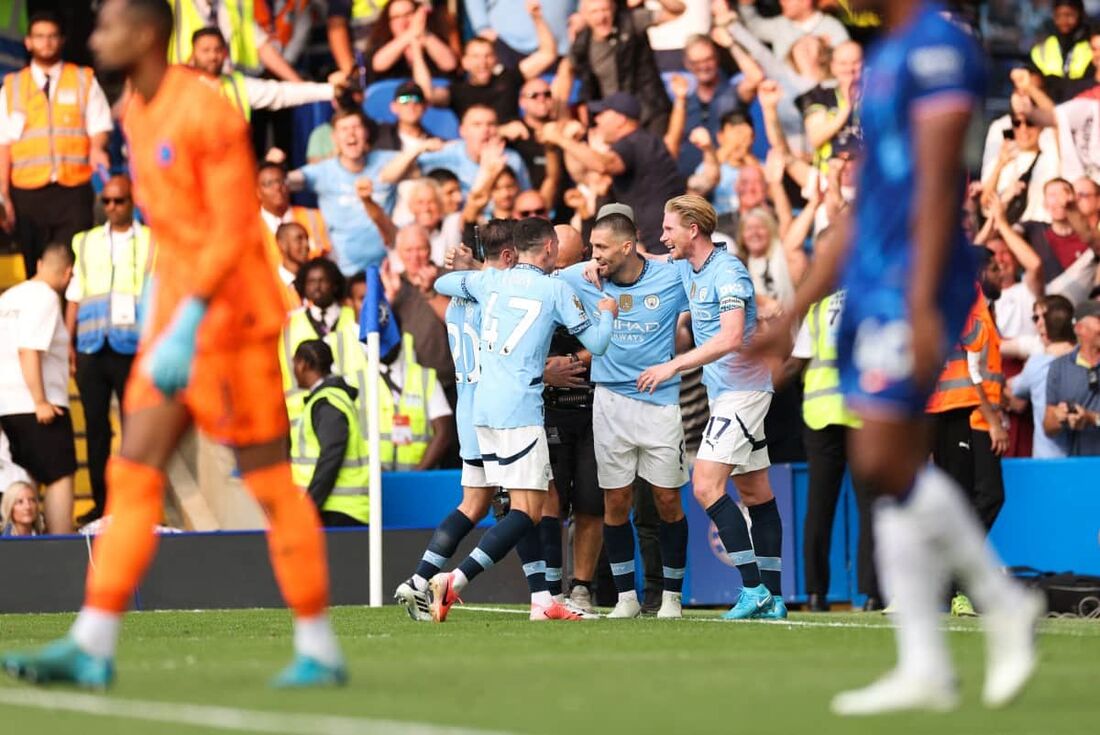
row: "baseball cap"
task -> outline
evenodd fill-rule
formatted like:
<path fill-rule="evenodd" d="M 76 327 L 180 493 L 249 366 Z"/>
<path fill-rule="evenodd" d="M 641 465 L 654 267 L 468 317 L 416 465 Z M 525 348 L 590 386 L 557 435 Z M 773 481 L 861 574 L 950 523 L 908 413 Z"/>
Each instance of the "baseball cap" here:
<path fill-rule="evenodd" d="M 420 102 L 425 102 L 425 96 L 420 86 L 412 81 L 405 81 L 396 87 L 393 97 L 395 101 L 402 97 L 414 97 Z"/>
<path fill-rule="evenodd" d="M 617 92 L 600 100 L 589 102 L 589 110 L 594 117 L 604 111 L 611 110 L 618 112 L 628 118 L 639 120 L 641 116 L 641 109 L 640 104 L 635 96 L 628 92 Z"/>
<path fill-rule="evenodd" d="M 1090 316 L 1100 318 L 1100 302 L 1094 300 L 1090 300 L 1079 303 L 1076 307 L 1074 316 L 1077 321 Z"/>
<path fill-rule="evenodd" d="M 627 217 L 631 222 L 635 222 L 634 212 L 632 208 L 628 205 L 620 203 L 612 203 L 603 205 L 598 211 L 596 218 L 597 221 L 606 216 L 614 214 L 620 214 Z"/>

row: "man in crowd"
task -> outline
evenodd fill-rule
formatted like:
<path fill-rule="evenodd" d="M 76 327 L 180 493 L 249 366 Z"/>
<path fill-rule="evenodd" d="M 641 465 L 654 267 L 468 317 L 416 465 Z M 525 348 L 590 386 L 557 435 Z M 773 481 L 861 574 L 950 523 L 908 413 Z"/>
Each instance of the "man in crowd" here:
<path fill-rule="evenodd" d="M 532 184 L 548 202 L 559 203 L 566 187 L 567 176 L 563 169 L 562 152 L 555 146 L 548 144 L 543 135 L 544 125 L 557 118 L 557 109 L 549 83 L 538 76 L 527 81 L 520 90 L 519 99 L 522 126 L 508 126 L 500 131 L 509 141 L 509 146 L 521 156 L 527 168 Z"/>
<path fill-rule="evenodd" d="M 388 123 L 377 125 L 372 136 L 374 149 L 380 151 L 402 151 L 432 137 L 423 127 L 423 120 L 426 108 L 425 94 L 419 85 L 412 81 L 402 83 L 395 88 L 390 110 L 396 119 L 396 123 Z"/>
<path fill-rule="evenodd" d="M 462 222 L 461 213 L 455 212 L 445 215 L 443 198 L 440 185 L 431 178 L 425 177 L 412 181 L 408 190 L 407 203 L 413 222 L 424 229 L 428 234 L 430 242 L 430 261 L 440 267 L 443 263 L 447 249 L 461 245 L 462 236 Z"/>
<path fill-rule="evenodd" d="M 1092 300 L 1078 304 L 1074 329 L 1078 342 L 1077 348 L 1050 363 L 1047 379 L 1046 409 L 1042 428 L 1048 436 L 1068 446 L 1068 456 L 1100 456 L 1100 302 Z"/>
<path fill-rule="evenodd" d="M 309 239 L 307 229 L 297 222 L 281 223 L 275 235 L 275 240 L 280 259 L 278 270 L 279 279 L 287 289 L 287 303 L 289 308 L 297 308 L 301 306 L 301 298 L 295 287 L 298 275 L 304 265 L 310 260 L 309 251 Z"/>
<path fill-rule="evenodd" d="M 105 225 L 77 234 L 71 241 L 76 260 L 72 279 L 65 293 L 67 303 L 66 325 L 75 342 L 75 376 L 84 410 L 87 445 L 87 462 L 94 507 L 78 520 L 82 523 L 94 521 L 103 515 L 107 503 L 105 474 L 112 438 L 110 411 L 112 396 L 122 404 L 140 333 L 142 294 L 149 260 L 153 255 L 148 227 L 134 221 L 130 179 L 125 176 L 115 176 L 107 182 L 100 196 L 108 220 Z"/>
<path fill-rule="evenodd" d="M 69 243 L 48 243 L 38 261 L 34 277 L 0 294 L 0 426 L 10 442 L 12 460 L 45 487 L 46 530 L 52 535 L 72 532 L 73 483 L 76 466 L 74 435 L 69 406 L 68 386 L 71 343 L 61 308 L 61 297 L 73 274 L 73 255 Z"/>
<path fill-rule="evenodd" d="M 1088 229 L 1087 223 L 1076 208 L 1075 193 L 1072 183 L 1060 178 L 1049 180 L 1044 187 L 1044 202 L 1051 219 L 1049 224 L 1038 222 L 1026 222 L 1022 224 L 1025 237 L 1042 260 L 1044 282 L 1048 285 L 1069 268 L 1100 239 L 1100 235 Z"/>
<path fill-rule="evenodd" d="M 276 250 L 275 236 L 280 225 L 293 222 L 301 226 L 307 233 L 310 258 L 327 255 L 332 248 L 327 228 L 319 210 L 291 204 L 287 173 L 280 163 L 265 162 L 260 164 L 257 176 L 257 193 L 260 203 L 260 215 L 265 227 L 265 238 L 273 252 Z"/>
<path fill-rule="evenodd" d="M 30 18 L 25 45 L 32 59 L 28 66 L 5 77 L 0 98 L 0 188 L 5 214 L 3 226 L 20 245 L 27 277 L 33 277 L 41 251 L 48 242 L 69 242 L 75 234 L 93 226 L 93 194 L 91 179 L 96 170 L 106 171 L 111 167 L 106 147 L 113 124 L 107 100 L 91 69 L 62 61 L 63 33 L 57 16 L 43 12 Z"/>
<path fill-rule="evenodd" d="M 1054 360 L 1073 351 L 1076 346 L 1076 337 L 1074 333 L 1074 309 L 1072 304 L 1062 296 L 1053 295 L 1045 297 L 1036 303 L 1035 313 L 1043 346 L 1043 352 L 1029 357 L 1021 372 L 1009 380 L 1007 388 L 1014 400 L 1023 404 L 1030 402 L 1035 430 L 1031 457 L 1038 459 L 1067 457 L 1069 450 L 1067 431 L 1059 431 L 1051 437 L 1042 429 L 1048 405 L 1047 384 L 1050 366 Z"/>
<path fill-rule="evenodd" d="M 609 146 L 607 150 L 600 150 L 573 137 L 557 124 L 551 123 L 543 127 L 546 141 L 560 147 L 584 167 L 613 177 L 612 190 L 616 200 L 631 207 L 636 214 L 642 243 L 646 251 L 653 253 L 666 252 L 662 239 L 662 208 L 665 202 L 683 192 L 684 184 L 676 163 L 662 139 L 640 125 L 642 109 L 637 98 L 628 92 L 620 92 L 588 105 L 597 123 L 592 133 Z"/>
<path fill-rule="evenodd" d="M 686 99 L 686 115 L 684 129 L 684 138 L 681 144 L 678 162 L 682 176 L 690 176 L 701 165 L 703 156 L 701 150 L 688 140 L 689 133 L 699 127 L 706 129 L 714 138 L 718 134 L 723 118 L 732 111 L 741 107 L 735 86 L 731 86 L 719 63 L 718 50 L 709 37 L 700 35 L 692 37 L 684 47 L 683 56 L 684 68 L 691 72 L 697 84 Z"/>
<path fill-rule="evenodd" d="M 516 4 L 496 2 L 489 0 L 468 0 L 465 4 L 466 13 L 475 34 L 492 42 L 500 62 L 509 67 L 516 67 L 537 48 L 539 38 L 532 14 L 520 12 Z M 557 0 L 548 4 L 541 11 L 556 40 L 555 54 L 564 53 L 568 48 L 568 19 L 576 12 L 577 0 Z"/>
<path fill-rule="evenodd" d="M 807 34 L 825 37 L 830 47 L 836 47 L 849 39 L 848 32 L 840 21 L 819 11 L 815 7 L 817 0 L 780 0 L 781 15 L 771 18 L 763 18 L 757 11 L 754 0 L 740 0 L 739 12 L 747 28 L 762 41 L 770 45 L 775 56 L 780 59 L 787 59 L 794 43 Z"/>
<path fill-rule="evenodd" d="M 398 232 L 394 249 L 394 258 L 390 259 L 391 267 L 401 273 L 403 278 L 415 286 L 441 321 L 444 317 L 450 299 L 435 292 L 433 286 L 440 273 L 440 269 L 431 259 L 431 245 L 428 232 L 424 227 L 414 223 L 401 228 Z"/>

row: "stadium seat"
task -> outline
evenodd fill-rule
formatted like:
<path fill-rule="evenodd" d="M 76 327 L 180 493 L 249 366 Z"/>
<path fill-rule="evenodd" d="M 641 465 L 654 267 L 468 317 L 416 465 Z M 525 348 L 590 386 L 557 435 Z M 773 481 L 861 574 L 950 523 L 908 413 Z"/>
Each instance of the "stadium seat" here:
<path fill-rule="evenodd" d="M 373 120 L 380 123 L 393 123 L 397 121 L 390 109 L 395 89 L 409 79 L 402 78 L 381 80 L 372 84 L 365 89 L 364 112 Z M 453 140 L 458 138 L 459 121 L 451 109 L 429 106 L 425 112 L 423 120 L 424 128 L 431 134 L 444 140 Z M 433 79 L 433 87 L 449 86 L 449 81 L 445 79 Z"/>
<path fill-rule="evenodd" d="M 568 105 L 575 105 L 579 103 L 580 99 L 581 83 L 579 79 L 574 79 L 570 94 L 568 101 Z M 552 84 L 555 76 L 554 74 L 548 73 L 547 74 L 543 74 L 541 78 L 549 84 Z"/>

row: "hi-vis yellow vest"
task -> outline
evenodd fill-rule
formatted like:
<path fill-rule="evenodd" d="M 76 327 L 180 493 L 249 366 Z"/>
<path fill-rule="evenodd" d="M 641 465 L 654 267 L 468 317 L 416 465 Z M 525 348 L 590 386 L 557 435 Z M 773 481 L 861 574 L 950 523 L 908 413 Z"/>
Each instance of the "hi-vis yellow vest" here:
<path fill-rule="evenodd" d="M 831 425 L 847 426 L 857 428 L 861 425 L 859 419 L 845 408 L 840 388 L 839 372 L 837 367 L 836 330 L 843 309 L 844 291 L 838 291 L 810 307 L 806 317 L 812 344 L 812 356 L 804 375 L 803 418 L 809 429 L 820 430 Z"/>
<path fill-rule="evenodd" d="M 231 104 L 239 110 L 248 122 L 251 118 L 251 107 L 247 92 L 244 75 L 238 71 L 234 71 L 228 74 L 221 75 L 219 79 L 221 93 Z"/>
<path fill-rule="evenodd" d="M 354 313 L 350 307 L 342 307 L 334 329 L 322 339 L 332 348 L 334 359 L 333 372 L 344 377 L 347 382 L 361 391 L 358 402 L 365 406 L 363 391 L 363 377 L 366 371 L 366 357 L 358 338 L 358 331 Z M 283 379 L 284 393 L 292 429 L 302 413 L 306 397 L 306 391 L 297 387 L 292 370 L 294 352 L 303 341 L 320 338 L 309 319 L 305 306 L 291 313 L 281 335 L 279 356 Z"/>
<path fill-rule="evenodd" d="M 402 337 L 402 351 L 405 368 L 404 380 L 396 404 L 389 384 L 380 376 L 379 385 L 380 460 L 383 471 L 400 471 L 415 470 L 423 458 L 432 436 L 427 408 L 437 382 L 436 371 L 416 363 L 413 336 L 405 332 Z M 364 422 L 366 402 L 364 398 L 361 403 L 364 407 Z"/>
<path fill-rule="evenodd" d="M 351 18 L 352 24 L 359 25 L 372 22 L 378 19 L 388 0 L 354 0 L 352 5 Z"/>
<path fill-rule="evenodd" d="M 320 400 L 326 400 L 343 414 L 348 424 L 348 439 L 343 462 L 338 473 L 333 490 L 322 506 L 321 510 L 339 512 L 349 516 L 365 524 L 369 523 L 369 474 L 368 449 L 359 425 L 358 413 L 349 395 L 341 389 L 330 386 L 323 386 L 310 395 L 304 406 L 304 415 L 297 428 L 291 435 L 291 462 L 293 482 L 303 488 L 308 487 L 313 476 L 321 447 L 312 422 L 312 409 Z"/>
<path fill-rule="evenodd" d="M 74 278 L 78 279 L 83 295 L 78 305 L 76 334 L 77 351 L 84 354 L 96 353 L 107 344 L 117 353 L 131 355 L 136 353 L 143 313 L 141 296 L 151 254 L 150 229 L 135 222 L 130 257 L 118 263 L 113 262 L 111 240 L 108 234 L 109 224 L 79 233 L 73 238 L 72 245 L 75 256 Z M 133 298 L 135 318 L 131 324 L 121 324 L 111 316 L 112 293 Z"/>
<path fill-rule="evenodd" d="M 1084 77 L 1088 68 L 1092 61 L 1091 49 L 1087 41 L 1083 40 L 1074 45 L 1068 58 L 1063 58 L 1061 46 L 1057 37 L 1053 35 L 1034 46 L 1031 51 L 1031 59 L 1040 73 L 1046 76 L 1073 79 L 1079 79 Z"/>
<path fill-rule="evenodd" d="M 231 33 L 226 40 L 229 46 L 230 58 L 234 67 L 250 70 L 260 70 L 260 61 L 255 36 L 255 17 L 253 0 L 209 0 L 212 7 L 224 1 L 228 14 Z M 175 19 L 174 31 L 169 44 L 169 63 L 187 64 L 192 54 L 192 36 L 194 32 L 211 24 L 196 7 L 195 0 L 171 0 Z"/>
<path fill-rule="evenodd" d="M 9 116 L 16 114 L 24 116 L 25 121 L 21 135 L 11 146 L 11 184 L 19 189 L 36 189 L 55 182 L 64 186 L 77 186 L 85 184 L 90 180 L 92 173 L 89 157 L 91 142 L 87 132 L 85 114 L 88 97 L 95 79 L 91 68 L 64 63 L 49 100 L 35 82 L 29 67 L 5 76 L 3 83 Z"/>

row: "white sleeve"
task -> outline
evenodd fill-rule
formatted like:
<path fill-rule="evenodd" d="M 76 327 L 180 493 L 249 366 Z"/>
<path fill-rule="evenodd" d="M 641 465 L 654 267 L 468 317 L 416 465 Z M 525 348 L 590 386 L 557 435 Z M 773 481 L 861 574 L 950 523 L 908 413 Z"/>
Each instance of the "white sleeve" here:
<path fill-rule="evenodd" d="M 429 421 L 452 415 L 453 412 L 447 400 L 446 396 L 437 378 L 432 393 L 428 402 L 427 409 Z"/>
<path fill-rule="evenodd" d="M 60 299 L 48 287 L 24 290 L 17 325 L 17 348 L 45 352 L 49 350 L 57 323 L 60 318 Z"/>
<path fill-rule="evenodd" d="M 250 77 L 244 77 L 245 89 L 250 106 L 254 108 L 277 110 L 322 101 L 331 101 L 334 95 L 333 86 L 326 83 L 302 82 L 288 82 Z"/>
<path fill-rule="evenodd" d="M 85 111 L 85 124 L 87 135 L 92 136 L 103 133 L 108 133 L 113 130 L 114 125 L 109 104 L 105 94 L 98 82 L 94 79 L 90 89 Z"/>
<path fill-rule="evenodd" d="M 7 107 L 7 97 L 6 88 L 0 86 L 0 145 L 11 145 L 18 138 L 18 134 L 13 134 L 13 126 L 9 118 Z"/>
<path fill-rule="evenodd" d="M 967 352 L 967 361 L 969 374 L 974 385 L 978 385 L 983 382 L 982 371 L 982 354 L 979 352 Z"/>
<path fill-rule="evenodd" d="M 812 359 L 812 343 L 808 324 L 808 320 L 804 320 L 798 331 L 791 356 L 796 359 Z"/>

